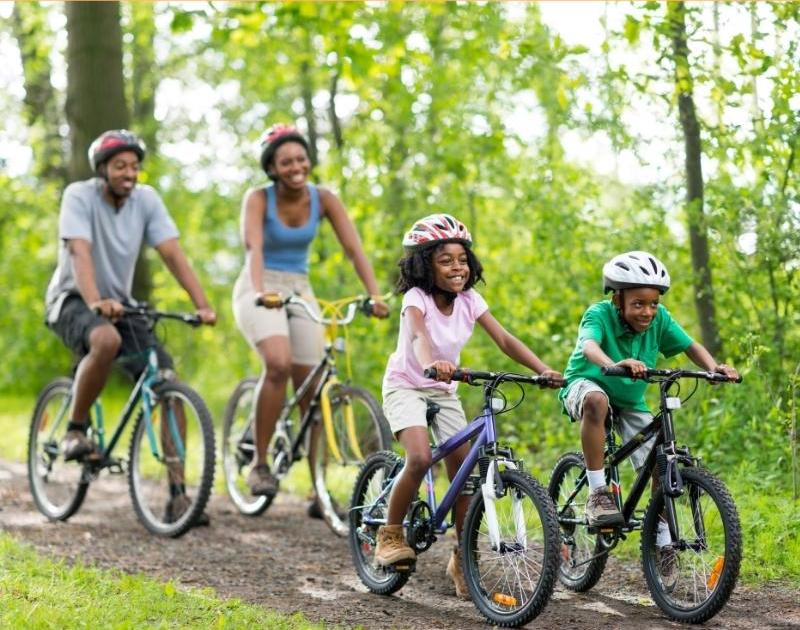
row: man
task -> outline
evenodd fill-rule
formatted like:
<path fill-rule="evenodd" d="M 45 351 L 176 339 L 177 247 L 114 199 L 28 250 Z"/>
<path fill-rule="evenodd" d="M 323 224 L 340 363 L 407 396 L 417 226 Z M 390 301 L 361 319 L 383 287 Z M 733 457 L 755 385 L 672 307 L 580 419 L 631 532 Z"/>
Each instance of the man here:
<path fill-rule="evenodd" d="M 157 250 L 171 272 L 191 298 L 203 323 L 213 325 L 217 319 L 178 241 L 178 230 L 159 196 L 149 185 L 137 185 L 139 169 L 145 154 L 144 142 L 128 130 L 111 130 L 100 135 L 89 148 L 89 160 L 96 177 L 70 184 L 64 191 L 59 216 L 59 261 L 46 295 L 48 325 L 68 347 L 82 357 L 76 371 L 73 404 L 69 426 L 62 444 L 62 453 L 66 461 L 92 456 L 96 446 L 86 434 L 91 405 L 104 387 L 113 361 L 118 355 L 134 352 L 156 344 L 160 367 L 172 371 L 172 359 L 142 323 L 133 319 L 120 322 L 124 303 L 130 302 L 135 265 L 143 239 Z M 144 361 L 130 363 L 126 369 L 135 377 L 145 368 Z"/>

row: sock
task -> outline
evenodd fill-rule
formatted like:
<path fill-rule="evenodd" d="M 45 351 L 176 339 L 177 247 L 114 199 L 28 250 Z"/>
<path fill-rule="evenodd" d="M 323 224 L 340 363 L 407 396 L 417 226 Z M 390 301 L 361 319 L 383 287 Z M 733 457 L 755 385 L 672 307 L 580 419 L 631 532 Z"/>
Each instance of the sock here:
<path fill-rule="evenodd" d="M 665 520 L 661 519 L 660 518 L 657 529 L 656 544 L 657 547 L 663 547 L 669 545 L 671 542 L 671 538 L 669 530 L 668 525 Z"/>
<path fill-rule="evenodd" d="M 587 476 L 590 489 L 592 492 L 599 489 L 606 487 L 605 469 L 601 469 L 599 470 L 587 470 Z"/>

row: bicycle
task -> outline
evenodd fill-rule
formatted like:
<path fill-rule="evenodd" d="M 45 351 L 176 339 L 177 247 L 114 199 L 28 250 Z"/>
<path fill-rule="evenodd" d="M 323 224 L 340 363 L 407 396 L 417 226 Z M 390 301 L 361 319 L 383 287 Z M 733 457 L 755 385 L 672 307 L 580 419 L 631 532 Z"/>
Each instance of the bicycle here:
<path fill-rule="evenodd" d="M 514 458 L 512 449 L 497 442 L 495 417 L 518 406 L 524 397 L 521 384 L 548 384 L 548 378 L 528 375 L 474 371 L 459 368 L 451 378 L 484 388 L 484 407 L 466 428 L 432 449 L 432 464 L 425 476 L 426 499 L 413 502 L 404 523 L 408 543 L 418 554 L 425 551 L 455 523 L 445 522 L 460 492 L 474 495 L 466 515 L 461 543 L 462 568 L 471 597 L 479 611 L 494 624 L 513 627 L 523 625 L 541 613 L 552 594 L 556 581 L 560 540 L 554 507 L 545 489 L 523 469 L 522 461 Z M 350 511 L 350 548 L 357 573 L 367 588 L 374 593 L 389 595 L 404 586 L 414 568 L 413 564 L 390 567 L 379 566 L 374 562 L 377 528 L 386 523 L 389 496 L 395 479 L 403 466 L 403 459 L 387 450 L 370 456 L 364 464 L 354 487 Z M 438 505 L 433 487 L 432 466 L 469 440 L 473 440 L 470 451 Z M 520 388 L 522 399 L 511 407 L 499 386 L 505 382 L 515 382 Z M 427 419 L 430 426 L 439 406 L 429 402 Z M 431 377 L 436 373 L 426 369 L 426 376 Z M 476 464 L 480 473 L 472 474 Z"/>
<path fill-rule="evenodd" d="M 696 392 L 698 381 L 727 382 L 729 378 L 719 373 L 678 369 L 663 370 L 648 369 L 644 379 L 660 385 L 660 409 L 652 422 L 624 445 L 618 447 L 612 421 L 607 423 L 605 458 L 606 479 L 624 519 L 623 526 L 595 528 L 588 527 L 584 511 L 589 492 L 583 457 L 580 453 L 567 453 L 556 462 L 549 485 L 549 492 L 556 505 L 562 543 L 559 579 L 571 591 L 586 592 L 600 580 L 610 551 L 632 531 L 641 529 L 642 568 L 653 600 L 666 615 L 677 622 L 704 623 L 724 606 L 733 590 L 738 577 L 742 548 L 741 528 L 735 504 L 724 484 L 707 470 L 699 466 L 699 458 L 691 454 L 687 446 L 677 447 L 673 413 Z M 629 496 L 623 504 L 618 465 L 653 436 L 655 440 L 635 479 Z M 643 515 L 636 513 L 636 508 L 650 478 L 655 480 L 651 499 Z M 661 546 L 657 545 L 657 530 L 661 520 L 667 521 L 671 542 Z M 679 379 L 695 379 L 695 388 L 681 401 Z M 628 370 L 622 366 L 603 369 L 608 376 L 630 377 Z"/>
<path fill-rule="evenodd" d="M 366 314 L 371 313 L 371 299 L 360 296 L 329 302 L 319 300 L 324 312 L 330 313 L 329 318 L 318 315 L 305 300 L 295 294 L 285 298 L 275 295 L 258 304 L 270 308 L 283 307 L 292 304 L 302 307 L 314 321 L 326 327 L 326 339 L 323 357 L 284 405 L 278 418 L 274 434 L 268 447 L 267 458 L 272 472 L 279 481 L 287 475 L 291 466 L 307 453 L 314 463 L 312 482 L 323 519 L 337 535 L 346 536 L 348 529 L 346 512 L 353 482 L 359 467 L 368 454 L 391 446 L 392 435 L 380 406 L 368 391 L 347 381 L 339 382 L 336 355 L 346 351 L 346 339 L 337 336 L 338 327 L 350 325 L 359 309 Z M 255 418 L 255 400 L 258 378 L 248 377 L 238 383 L 227 404 L 224 412 L 222 453 L 227 492 L 239 511 L 244 515 L 255 516 L 262 514 L 271 504 L 273 496 L 250 496 L 246 475 L 255 453 L 253 434 Z M 317 440 L 309 440 L 313 426 L 321 422 L 322 427 Z M 304 414 L 300 411 L 299 402 L 309 396 L 310 402 Z"/>
<path fill-rule="evenodd" d="M 107 443 L 102 405 L 99 397 L 93 405 L 88 430 L 97 447 L 95 452 L 76 463 L 64 461 L 61 455 L 60 441 L 68 426 L 74 384 L 72 378 L 60 377 L 46 385 L 38 396 L 31 423 L 28 446 L 28 475 L 30 488 L 37 507 L 50 521 L 65 521 L 80 509 L 91 482 L 105 469 L 111 474 L 127 474 L 130 497 L 138 519 L 150 533 L 177 538 L 188 531 L 203 512 L 211 491 L 214 469 L 214 434 L 211 416 L 202 398 L 186 384 L 166 378 L 160 369 L 155 346 L 144 348 L 146 366 L 133 387 L 113 433 Z M 163 319 L 177 320 L 195 327 L 202 323 L 197 315 L 152 310 L 147 305 L 125 306 L 123 317 L 144 317 L 150 331 Z M 127 460 L 113 455 L 116 446 L 134 413 L 133 427 Z M 171 513 L 170 500 L 178 494 L 184 494 L 190 501 L 181 514 Z"/>

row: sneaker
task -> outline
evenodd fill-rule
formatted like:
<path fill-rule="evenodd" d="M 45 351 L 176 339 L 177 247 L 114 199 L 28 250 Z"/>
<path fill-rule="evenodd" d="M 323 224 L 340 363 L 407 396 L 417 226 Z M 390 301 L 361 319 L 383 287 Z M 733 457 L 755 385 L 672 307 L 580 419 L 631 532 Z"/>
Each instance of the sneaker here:
<path fill-rule="evenodd" d="M 659 573 L 665 592 L 671 593 L 677 583 L 679 576 L 679 553 L 671 546 L 656 547 L 656 561 Z"/>
<path fill-rule="evenodd" d="M 603 487 L 591 492 L 585 508 L 585 512 L 587 520 L 589 526 L 615 526 L 624 524 L 624 520 L 622 515 L 618 509 L 612 494 L 608 491 L 607 487 Z"/>
<path fill-rule="evenodd" d="M 402 525 L 386 525 L 379 527 L 377 534 L 377 542 L 374 559 L 377 565 L 382 566 L 387 566 L 411 562 L 412 564 L 416 559 L 416 554 L 412 548 L 408 545 L 404 534 Z"/>
<path fill-rule="evenodd" d="M 252 466 L 247 478 L 247 484 L 250 486 L 251 494 L 255 496 L 268 496 L 273 497 L 277 493 L 278 487 L 278 481 L 270 471 L 269 467 L 265 464 Z"/>
<path fill-rule="evenodd" d="M 455 588 L 456 597 L 466 600 L 471 599 L 462 569 L 459 545 L 454 546 L 446 568 L 446 573 L 453 581 Z"/>
<path fill-rule="evenodd" d="M 167 502 L 165 509 L 164 523 L 173 523 L 179 520 L 184 513 L 191 507 L 191 499 L 185 494 L 179 494 L 170 498 Z M 210 519 L 204 511 L 195 520 L 192 526 L 206 526 L 210 525 Z"/>
<path fill-rule="evenodd" d="M 77 430 L 70 430 L 65 435 L 61 443 L 62 454 L 65 461 L 69 461 L 81 459 L 95 451 L 95 444 L 84 432 Z"/>

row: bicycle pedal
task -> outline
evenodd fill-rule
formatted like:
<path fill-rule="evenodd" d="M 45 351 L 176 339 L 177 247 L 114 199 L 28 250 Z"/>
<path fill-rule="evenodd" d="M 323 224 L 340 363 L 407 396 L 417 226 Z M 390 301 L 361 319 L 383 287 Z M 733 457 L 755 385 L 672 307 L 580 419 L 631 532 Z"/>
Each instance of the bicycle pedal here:
<path fill-rule="evenodd" d="M 113 461 L 108 464 L 107 468 L 110 474 L 119 475 L 125 474 L 125 470 L 122 464 L 122 462 L 118 461 Z"/>
<path fill-rule="evenodd" d="M 386 567 L 390 572 L 399 573 L 411 573 L 415 571 L 416 566 L 416 562 L 408 562 L 402 561 L 400 562 Z"/>

